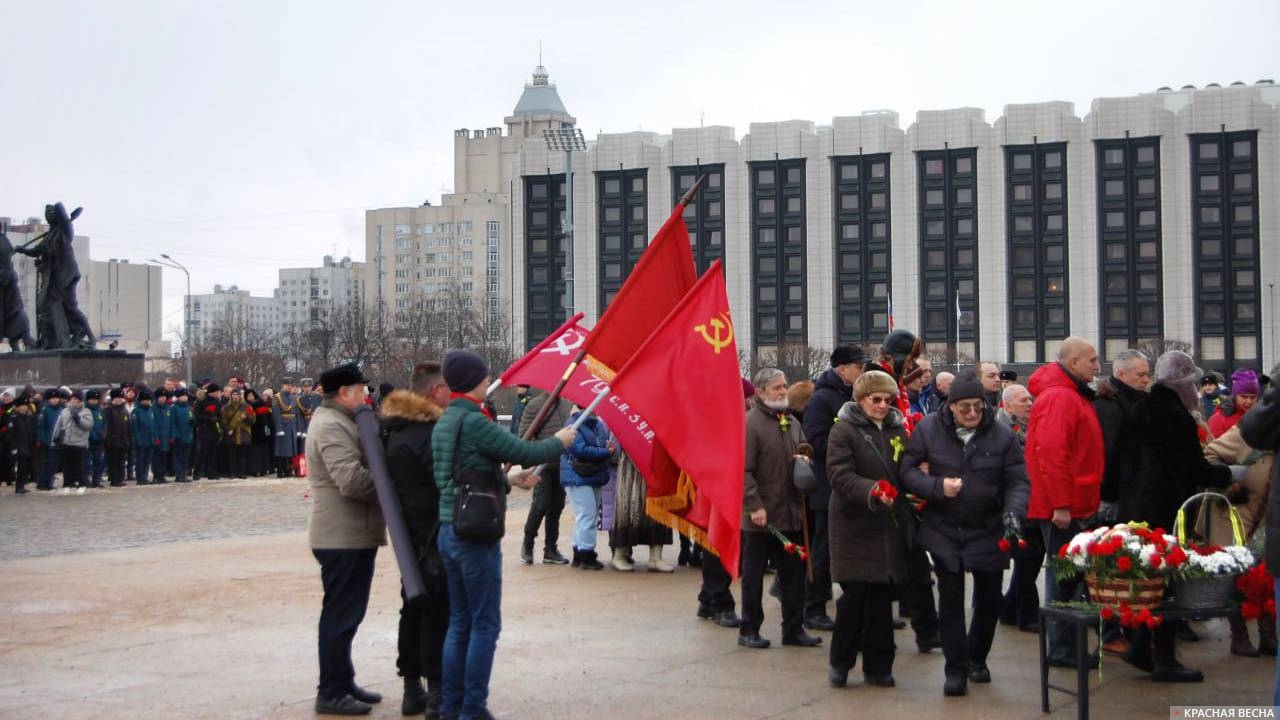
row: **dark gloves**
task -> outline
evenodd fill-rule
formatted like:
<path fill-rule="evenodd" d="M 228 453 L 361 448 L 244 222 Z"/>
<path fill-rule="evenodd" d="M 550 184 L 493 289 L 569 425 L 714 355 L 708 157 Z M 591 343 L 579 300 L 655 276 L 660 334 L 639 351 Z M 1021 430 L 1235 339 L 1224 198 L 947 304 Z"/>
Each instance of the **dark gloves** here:
<path fill-rule="evenodd" d="M 1021 518 L 1016 513 L 1008 512 L 1004 514 L 1003 523 L 1006 537 L 1010 535 L 1020 537 L 1023 535 L 1023 523 Z"/>

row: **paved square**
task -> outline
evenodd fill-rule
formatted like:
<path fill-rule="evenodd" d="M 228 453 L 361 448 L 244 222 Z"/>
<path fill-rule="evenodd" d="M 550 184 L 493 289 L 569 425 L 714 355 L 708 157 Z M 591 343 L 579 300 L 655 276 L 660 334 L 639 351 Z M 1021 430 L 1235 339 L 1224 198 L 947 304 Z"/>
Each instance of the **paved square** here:
<path fill-rule="evenodd" d="M 0 718 L 311 718 L 317 669 L 315 631 L 321 595 L 319 570 L 306 544 L 305 525 L 310 506 L 305 480 L 257 479 L 93 491 L 83 496 L 37 493 L 19 497 L 4 489 L 0 502 Z M 857 717 L 1040 718 L 1035 637 L 1001 625 L 990 661 L 993 684 L 972 686 L 964 699 L 941 696 L 943 656 L 917 654 L 909 631 L 898 631 L 897 689 L 863 687 L 856 667 L 846 689 L 832 689 L 825 680 L 826 649 L 781 648 L 777 602 L 767 597 L 764 635 L 776 642 L 767 652 L 738 648 L 734 632 L 694 618 L 699 575 L 682 567 L 675 574 L 597 572 L 519 563 L 517 549 L 528 496 L 517 490 L 507 521 L 503 629 L 493 678 L 490 707 L 498 717 L 519 720 L 563 718 L 782 718 L 802 720 Z M 1107 657 L 1101 679 L 1093 673 L 1093 718 L 1167 718 L 1169 705 L 1264 705 L 1270 700 L 1276 661 L 1230 656 L 1225 622 L 1197 624 L 1204 640 L 1183 646 L 1184 661 L 1205 671 L 1206 683 L 1187 686 L 1155 685 L 1123 662 Z M 398 718 L 401 686 L 395 667 L 399 580 L 389 548 L 380 552 L 369 611 L 353 648 L 358 682 L 387 696 L 370 717 Z M 1055 693 L 1053 717 L 1074 718 L 1075 704 Z M 1057 684 L 1073 684 L 1071 671 L 1053 670 Z"/>

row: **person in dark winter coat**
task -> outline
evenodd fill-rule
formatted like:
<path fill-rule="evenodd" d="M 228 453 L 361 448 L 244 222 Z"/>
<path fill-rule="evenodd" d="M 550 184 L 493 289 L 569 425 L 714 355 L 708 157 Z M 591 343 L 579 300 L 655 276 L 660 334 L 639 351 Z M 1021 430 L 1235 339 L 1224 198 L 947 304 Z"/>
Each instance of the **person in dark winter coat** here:
<path fill-rule="evenodd" d="M 1043 543 L 1039 532 L 1033 531 L 1026 534 L 1026 547 L 1018 547 L 1012 550 L 1013 570 L 1010 576 L 1008 589 L 1002 600 L 1000 623 L 1008 625 L 1015 625 L 1026 632 L 1038 632 L 1039 607 L 1040 603 L 1037 582 L 1044 559 Z M 1001 407 L 996 412 L 996 421 L 1008 427 L 1025 449 L 1026 430 L 1034 400 L 1025 387 L 1016 383 L 1007 383 L 1001 393 Z M 1002 376 L 1012 374 L 1005 371 Z"/>
<path fill-rule="evenodd" d="M 248 390 L 245 395 L 246 401 L 253 410 L 255 417 L 249 455 L 249 462 L 248 471 L 251 476 L 258 477 L 265 475 L 271 467 L 271 456 L 274 439 L 274 429 L 271 403 L 269 399 L 260 398 L 254 390 Z"/>
<path fill-rule="evenodd" d="M 1057 362 L 1044 365 L 1034 372 L 1028 382 L 1028 389 L 1035 398 L 1027 433 L 1026 446 L 1027 473 L 1032 485 L 1027 517 L 1040 525 L 1045 552 L 1052 554 L 1084 528 L 1084 521 L 1097 513 L 1105 459 L 1105 448 L 1093 401 L 1096 395 L 1089 385 L 1099 371 L 1098 354 L 1091 344 L 1081 338 L 1069 337 L 1060 346 Z M 1050 642 L 1049 663 L 1056 666 L 1075 667 L 1075 633 L 1054 622 L 1048 628 Z M 1072 601 L 1082 598 L 1083 584 L 1079 579 L 1058 581 L 1051 568 L 1045 568 L 1045 602 Z"/>
<path fill-rule="evenodd" d="M 380 400 L 381 427 L 385 435 L 387 468 L 395 487 L 425 583 L 429 585 L 427 593 L 411 601 L 406 600 L 403 589 L 399 624 L 397 667 L 404 680 L 403 715 L 414 715 L 439 711 L 442 677 L 442 654 L 449 617 L 447 586 L 436 542 L 439 525 L 439 490 L 435 484 L 431 443 L 432 432 L 450 399 L 438 362 L 422 362 L 415 367 L 411 377 L 411 389 L 394 391 Z M 422 683 L 424 676 L 428 682 L 425 690 Z"/>
<path fill-rule="evenodd" d="M 189 482 L 189 464 L 194 437 L 194 429 L 191 411 L 189 394 L 186 388 L 180 388 L 174 391 L 174 401 L 171 407 L 171 435 L 173 439 L 172 454 L 174 473 L 176 482 Z"/>
<path fill-rule="evenodd" d="M 1203 374 L 1188 354 L 1170 350 L 1157 360 L 1155 372 L 1156 382 L 1148 396 L 1135 404 L 1132 410 L 1132 440 L 1137 452 L 1137 463 L 1131 475 L 1120 478 L 1118 520 L 1122 522 L 1147 522 L 1153 527 L 1172 528 L 1179 506 L 1202 486 L 1223 487 L 1231 483 L 1230 469 L 1226 466 L 1212 464 L 1204 457 L 1199 440 L 1196 422 L 1191 413 L 1200 408 L 1195 384 Z M 1167 623 L 1152 632 L 1142 629 L 1133 633 L 1125 660 L 1150 673 L 1156 682 L 1201 682 L 1203 674 L 1182 665 L 1176 658 L 1176 623 Z"/>
<path fill-rule="evenodd" d="M 170 403 L 170 394 L 162 388 L 155 391 L 154 395 L 155 399 L 153 407 L 158 444 L 153 458 L 152 467 L 153 483 L 158 484 L 166 483 L 165 474 L 169 465 L 171 451 L 173 446 L 172 427 L 172 409 Z"/>
<path fill-rule="evenodd" d="M 595 548 L 597 536 L 598 512 L 602 488 L 610 480 L 609 462 L 617 453 L 618 447 L 610 431 L 603 421 L 592 414 L 579 428 L 576 439 L 560 459 L 560 479 L 575 517 L 572 566 L 588 570 L 603 570 L 603 564 L 599 562 Z M 572 424 L 581 414 L 580 410 L 570 415 L 566 427 Z"/>
<path fill-rule="evenodd" d="M 1137 460 L 1132 441 L 1133 428 L 1129 427 L 1133 406 L 1146 397 L 1151 382 L 1149 360 L 1138 350 L 1125 350 L 1117 355 L 1112 361 L 1112 375 L 1098 383 L 1097 396 L 1094 405 L 1102 433 L 1105 451 L 1105 469 L 1100 492 L 1101 502 L 1112 509 L 1111 513 L 1102 512 L 1113 518 L 1121 479 L 1132 475 Z"/>
<path fill-rule="evenodd" d="M 105 411 L 106 421 L 105 446 L 108 464 L 108 479 L 111 487 L 120 487 L 124 485 L 127 459 L 132 445 L 129 416 L 122 388 L 112 388 L 109 393 L 110 405 Z"/>
<path fill-rule="evenodd" d="M 106 466 L 105 440 L 106 436 L 106 418 L 105 409 L 101 403 L 101 391 L 94 389 L 85 391 L 85 401 L 94 422 L 94 427 L 90 434 L 87 461 L 87 468 L 91 481 L 90 486 L 94 488 L 101 488 Z"/>
<path fill-rule="evenodd" d="M 860 650 L 863 654 L 863 674 L 868 685 L 893 686 L 892 668 L 894 656 L 892 603 L 894 586 L 907 580 L 906 539 L 903 532 L 909 511 L 899 474 L 906 438 L 901 412 L 891 406 L 898 394 L 897 384 L 888 374 L 873 370 L 861 375 L 854 384 L 855 402 L 845 403 L 829 436 L 827 470 L 832 489 L 830 512 L 831 574 L 842 587 L 832 636 L 828 677 L 832 685 L 843 686 Z M 887 481 L 897 492 L 897 498 L 876 489 L 879 481 Z"/>
<path fill-rule="evenodd" d="M 32 465 L 36 450 L 36 441 L 35 420 L 30 403 L 19 400 L 8 417 L 6 429 L 6 443 L 11 461 L 16 464 L 15 474 L 16 494 L 27 494 L 25 485 L 32 480 Z"/>
<path fill-rule="evenodd" d="M 136 468 L 136 485 L 145 485 L 150 484 L 149 474 L 156 449 L 160 444 L 152 404 L 152 393 L 145 389 L 139 393 L 137 403 L 130 416 L 130 428 Z"/>
<path fill-rule="evenodd" d="M 1256 406 L 1239 423 L 1240 435 L 1251 447 L 1280 452 L 1280 385 L 1275 385 L 1264 395 Z M 1270 568 L 1280 568 L 1280 462 L 1274 462 L 1272 471 L 1266 516 L 1266 532 L 1265 561 Z M 1273 695 L 1273 705 L 1280 705 L 1280 673 L 1278 673 Z M 1272 377 L 1280 377 L 1280 364 L 1270 372 Z M 1280 597 L 1280 578 L 1276 582 L 1276 594 Z"/>
<path fill-rule="evenodd" d="M 803 429 L 805 437 L 813 448 L 813 468 L 817 485 L 808 497 L 809 527 L 812 546 L 811 558 L 814 578 L 806 582 L 804 624 L 807 629 L 830 630 L 834 625 L 825 608 L 831 599 L 832 576 L 829 568 L 828 524 L 831 490 L 826 471 L 826 464 L 828 436 L 842 407 L 852 400 L 852 387 L 862 373 L 868 359 L 860 347 L 849 345 L 837 347 L 830 356 L 831 367 L 817 378 L 812 396 L 804 409 Z"/>
<path fill-rule="evenodd" d="M 518 392 L 514 401 L 510 424 L 510 431 L 514 434 L 520 434 L 521 420 L 528 405 L 534 396 L 529 385 L 517 385 Z"/>
<path fill-rule="evenodd" d="M 206 388 L 204 398 L 198 398 L 194 410 L 195 422 L 196 456 L 193 462 L 192 480 L 197 480 L 202 476 L 208 479 L 218 478 L 217 467 L 218 448 L 221 442 L 222 431 L 221 420 L 222 390 L 220 386 L 211 382 Z"/>
<path fill-rule="evenodd" d="M 36 441 L 40 463 L 37 490 L 49 491 L 53 489 L 53 478 L 60 468 L 60 457 L 59 449 L 53 438 L 54 429 L 61 414 L 63 398 L 59 389 L 51 388 L 44 393 L 45 402 L 38 412 L 36 422 Z"/>
<path fill-rule="evenodd" d="M 933 557 L 939 588 L 939 625 L 946 660 L 944 693 L 949 696 L 966 694 L 968 681 L 991 682 L 986 660 L 993 640 L 1001 603 L 1001 583 L 1009 559 L 999 546 L 1002 537 L 1022 536 L 1021 518 L 1025 517 L 1029 490 L 1022 448 L 1010 429 L 996 422 L 993 409 L 986 403 L 984 387 L 973 369 L 966 369 L 952 382 L 948 408 L 921 421 L 910 437 L 902 474 L 907 489 L 926 501 L 918 539 Z M 973 621 L 968 633 L 965 628 L 964 572 L 973 575 Z"/>
<path fill-rule="evenodd" d="M 762 594 L 765 568 L 769 558 L 774 560 L 781 594 L 783 644 L 816 647 L 822 639 L 810 636 L 803 630 L 804 564 L 798 556 L 786 551 L 770 527 L 783 534 L 791 544 L 804 545 L 802 497 L 793 480 L 795 458 L 799 445 L 806 442 L 799 424 L 788 412 L 786 376 L 779 369 L 762 367 L 753 378 L 759 400 L 747 415 L 746 430 L 741 563 L 742 616 L 738 640 L 739 645 L 756 649 L 768 648 L 771 642 L 759 635 L 763 619 Z"/>
<path fill-rule="evenodd" d="M 533 551 L 539 527 L 545 525 L 543 564 L 564 565 L 571 562 L 558 551 L 559 526 L 566 499 L 564 487 L 560 482 L 560 463 L 545 464 L 541 471 L 541 481 L 534 487 L 525 526 L 521 554 L 521 562 L 527 565 L 533 564 Z M 548 415 L 544 424 L 533 440 L 541 440 L 552 436 L 559 429 L 566 425 L 572 404 L 562 398 L 557 398 L 555 405 Z M 542 392 L 534 396 L 523 411 L 516 435 L 522 438 L 528 432 L 543 406 L 550 397 L 550 393 Z"/>

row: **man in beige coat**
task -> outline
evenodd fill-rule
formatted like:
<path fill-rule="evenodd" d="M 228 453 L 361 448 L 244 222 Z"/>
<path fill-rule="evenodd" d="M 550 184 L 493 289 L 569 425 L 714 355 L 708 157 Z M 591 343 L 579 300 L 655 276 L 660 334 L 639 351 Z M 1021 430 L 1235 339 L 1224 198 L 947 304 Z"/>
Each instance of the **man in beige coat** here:
<path fill-rule="evenodd" d="M 312 419 L 305 448 L 311 491 L 314 499 L 309 531 L 310 546 L 320 566 L 324 593 L 318 631 L 320 678 L 315 705 L 317 714 L 366 715 L 382 696 L 355 685 L 351 653 L 352 640 L 366 612 L 378 546 L 385 544 L 385 525 L 377 501 L 374 485 L 359 443 L 358 430 L 351 414 L 365 403 L 366 381 L 357 365 L 350 363 L 325 371 L 320 377 L 325 397 Z"/>

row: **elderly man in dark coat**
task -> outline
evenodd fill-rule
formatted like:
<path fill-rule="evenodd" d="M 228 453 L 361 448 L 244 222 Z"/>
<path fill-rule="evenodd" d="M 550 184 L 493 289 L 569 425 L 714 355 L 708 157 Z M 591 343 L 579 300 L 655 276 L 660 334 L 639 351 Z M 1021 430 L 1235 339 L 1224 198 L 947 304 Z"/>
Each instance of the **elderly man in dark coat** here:
<path fill-rule="evenodd" d="M 805 633 L 802 624 L 804 585 L 804 563 L 798 556 L 785 551 L 782 542 L 770 532 L 770 527 L 784 534 L 790 543 L 802 545 L 802 495 L 794 483 L 793 470 L 797 449 L 805 440 L 799 423 L 788 411 L 786 376 L 781 370 L 763 367 L 753 378 L 759 400 L 747 414 L 746 431 L 741 564 L 742 613 L 738 645 L 758 649 L 768 648 L 771 642 L 759 635 L 763 619 L 763 577 L 767 561 L 772 558 L 776 566 L 781 595 L 783 645 L 818 646 L 822 641 Z"/>
<path fill-rule="evenodd" d="M 837 347 L 830 356 L 830 368 L 817 377 L 813 394 L 804 408 L 803 425 L 805 437 L 813 448 L 813 468 L 817 486 L 808 496 L 808 507 L 812 549 L 813 580 L 806 583 L 804 626 L 809 629 L 832 630 L 833 623 L 826 610 L 826 605 L 832 598 L 832 577 L 829 564 L 828 531 L 828 507 L 831 501 L 831 488 L 827 478 L 826 463 L 828 437 L 842 407 L 852 399 L 852 386 L 861 374 L 868 359 L 860 347 L 849 345 Z"/>
<path fill-rule="evenodd" d="M 830 654 L 829 683 L 843 687 L 860 651 L 863 655 L 863 673 L 867 684 L 892 688 L 894 653 L 892 603 L 894 586 L 907 581 L 907 542 L 903 532 L 909 511 L 898 475 L 907 438 L 901 413 L 892 406 L 898 395 L 898 385 L 889 374 L 873 369 L 858 378 L 853 387 L 856 401 L 844 404 L 830 433 L 826 469 L 831 483 L 830 528 L 831 569 L 843 592 L 839 598 Z M 896 492 L 883 492 L 878 483 L 887 482 Z"/>
<path fill-rule="evenodd" d="M 994 410 L 985 403 L 983 386 L 976 372 L 967 368 L 952 383 L 948 405 L 940 413 L 926 417 L 915 429 L 909 441 L 902 473 L 907 489 L 927 501 L 918 538 L 933 557 L 938 580 L 940 633 L 946 661 L 944 693 L 949 696 L 966 695 L 968 679 L 982 683 L 991 682 L 986 662 L 1000 611 L 1002 574 L 1008 565 L 1008 555 L 998 547 L 1003 535 L 1022 535 L 1021 518 L 1025 516 L 1029 489 L 1022 447 L 1010 429 L 994 420 Z M 964 572 L 974 575 L 973 618 L 967 634 L 965 630 Z"/>

